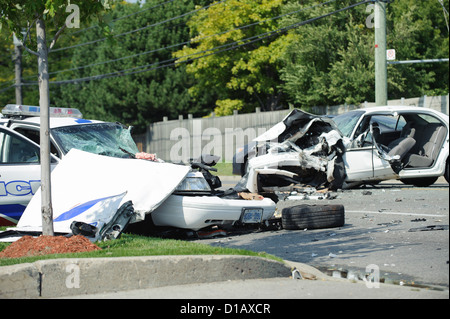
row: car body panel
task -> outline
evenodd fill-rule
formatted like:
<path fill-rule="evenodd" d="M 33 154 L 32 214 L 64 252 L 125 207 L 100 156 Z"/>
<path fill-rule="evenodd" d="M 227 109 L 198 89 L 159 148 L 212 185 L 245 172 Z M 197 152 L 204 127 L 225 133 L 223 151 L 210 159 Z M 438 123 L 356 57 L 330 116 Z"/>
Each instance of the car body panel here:
<path fill-rule="evenodd" d="M 31 198 L 37 193 L 40 185 L 40 180 L 41 170 L 39 158 L 39 145 L 18 133 L 4 126 L 0 126 L 0 148 L 1 152 L 0 157 L 0 226 L 9 226 L 17 223 Z M 13 147 L 15 152 L 22 150 L 22 156 L 24 156 L 24 151 L 30 151 L 34 149 L 37 158 L 32 160 L 28 159 L 24 160 L 19 159 L 9 160 L 6 155 L 14 150 L 9 148 L 12 139 L 16 140 Z M 58 161 L 56 157 L 52 156 L 51 167 L 53 169 Z"/>
<path fill-rule="evenodd" d="M 168 163 L 161 163 L 137 159 L 116 158 L 94 154 L 78 150 L 73 148 L 60 162 L 52 173 L 52 194 L 53 216 L 55 220 L 60 216 L 81 203 L 86 203 L 93 200 L 115 196 L 126 193 L 121 200 L 122 204 L 131 200 L 136 214 L 142 219 L 160 205 L 175 189 L 178 185 L 187 175 L 190 169 L 188 166 L 179 165 Z M 39 191 L 31 200 L 17 226 L 22 230 L 39 228 L 42 224 L 41 216 L 41 197 Z M 70 232 L 69 224 L 65 218 L 64 223 L 54 222 L 55 232 Z"/>
<path fill-rule="evenodd" d="M 228 199 L 215 196 L 186 196 L 172 195 L 153 212 L 152 211 L 151 218 L 156 226 L 168 226 L 187 229 L 198 230 L 213 225 L 233 225 L 241 219 L 243 209 L 255 208 L 259 208 L 263 209 L 263 216 L 261 222 L 271 218 L 275 210 L 276 204 L 271 200 L 267 198 L 259 200 Z"/>

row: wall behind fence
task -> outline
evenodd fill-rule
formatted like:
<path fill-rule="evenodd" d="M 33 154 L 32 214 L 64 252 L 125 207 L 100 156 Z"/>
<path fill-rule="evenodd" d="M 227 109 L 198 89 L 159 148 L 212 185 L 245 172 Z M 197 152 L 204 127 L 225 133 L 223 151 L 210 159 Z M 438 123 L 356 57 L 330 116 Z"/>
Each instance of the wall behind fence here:
<path fill-rule="evenodd" d="M 147 128 L 147 133 L 134 137 L 140 149 L 145 152 L 156 153 L 159 158 L 169 162 L 186 162 L 191 158 L 196 158 L 206 153 L 220 156 L 223 161 L 231 162 L 237 148 L 241 147 L 282 120 L 291 110 L 288 109 L 261 113 L 258 109 L 255 113 L 243 114 L 236 114 L 229 116 L 201 118 L 193 118 L 190 114 L 186 120 L 181 116 L 176 120 L 166 120 L 152 124 Z M 435 109 L 449 115 L 449 95 L 445 96 L 438 96 L 402 99 L 388 101 L 388 105 L 400 105 L 417 106 Z M 359 108 L 375 106 L 375 103 L 365 103 L 358 105 L 345 105 L 313 107 L 311 113 L 322 115 L 335 115 Z"/>

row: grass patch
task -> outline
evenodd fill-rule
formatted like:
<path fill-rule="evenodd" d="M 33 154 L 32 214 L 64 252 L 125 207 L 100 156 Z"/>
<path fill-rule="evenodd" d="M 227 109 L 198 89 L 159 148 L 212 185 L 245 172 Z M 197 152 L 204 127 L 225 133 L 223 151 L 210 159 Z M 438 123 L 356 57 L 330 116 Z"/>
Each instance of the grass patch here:
<path fill-rule="evenodd" d="M 0 258 L 0 266 L 12 265 L 22 263 L 30 263 L 38 260 L 62 258 L 84 258 L 107 257 L 142 256 L 177 255 L 235 255 L 254 256 L 266 258 L 281 262 L 283 260 L 274 256 L 263 252 L 254 252 L 246 250 L 221 247 L 214 247 L 209 245 L 181 240 L 148 237 L 131 234 L 122 234 L 121 238 L 109 241 L 96 243 L 102 250 L 80 253 L 60 254 L 56 254 L 40 256 L 17 258 Z M 0 243 L 0 251 L 7 247 L 10 243 Z"/>
<path fill-rule="evenodd" d="M 211 172 L 215 175 L 224 176 L 236 176 L 232 174 L 232 163 L 228 162 L 219 162 L 213 167 L 215 168 L 219 171 L 215 172 Z"/>

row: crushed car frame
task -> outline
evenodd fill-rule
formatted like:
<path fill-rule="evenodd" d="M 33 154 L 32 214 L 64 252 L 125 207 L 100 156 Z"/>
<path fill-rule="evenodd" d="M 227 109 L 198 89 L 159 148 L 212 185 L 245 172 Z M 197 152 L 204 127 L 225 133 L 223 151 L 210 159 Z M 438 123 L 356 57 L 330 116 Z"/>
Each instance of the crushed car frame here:
<path fill-rule="evenodd" d="M 427 186 L 433 184 L 442 175 L 449 181 L 449 116 L 431 109 L 408 106 L 382 106 L 356 110 L 331 118 L 313 115 L 296 109 L 291 112 L 280 122 L 246 146 L 238 150 L 233 159 L 233 173 L 242 175 L 241 186 L 252 192 L 262 192 L 271 191 L 275 187 L 285 186 L 293 183 L 310 185 L 316 187 L 324 186 L 333 189 L 353 187 L 365 183 L 376 183 L 383 180 L 398 179 L 405 183 L 420 186 Z"/>

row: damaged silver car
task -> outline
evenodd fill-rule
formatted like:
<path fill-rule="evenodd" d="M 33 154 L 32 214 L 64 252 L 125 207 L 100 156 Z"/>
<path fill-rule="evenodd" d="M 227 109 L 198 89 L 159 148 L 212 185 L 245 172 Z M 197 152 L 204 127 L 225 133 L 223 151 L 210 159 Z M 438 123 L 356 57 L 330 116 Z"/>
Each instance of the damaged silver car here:
<path fill-rule="evenodd" d="M 309 185 L 317 188 L 326 187 L 331 190 L 352 187 L 366 183 L 376 183 L 383 180 L 399 179 L 405 183 L 420 186 L 432 185 L 441 176 L 445 176 L 448 183 L 449 175 L 449 125 L 448 116 L 435 110 L 416 107 L 396 106 L 385 106 L 356 110 L 332 118 L 314 115 L 295 109 L 276 125 L 237 152 L 233 159 L 233 173 L 243 175 L 242 179 L 238 185 L 252 192 L 271 192 L 275 188 L 294 184 Z"/>

